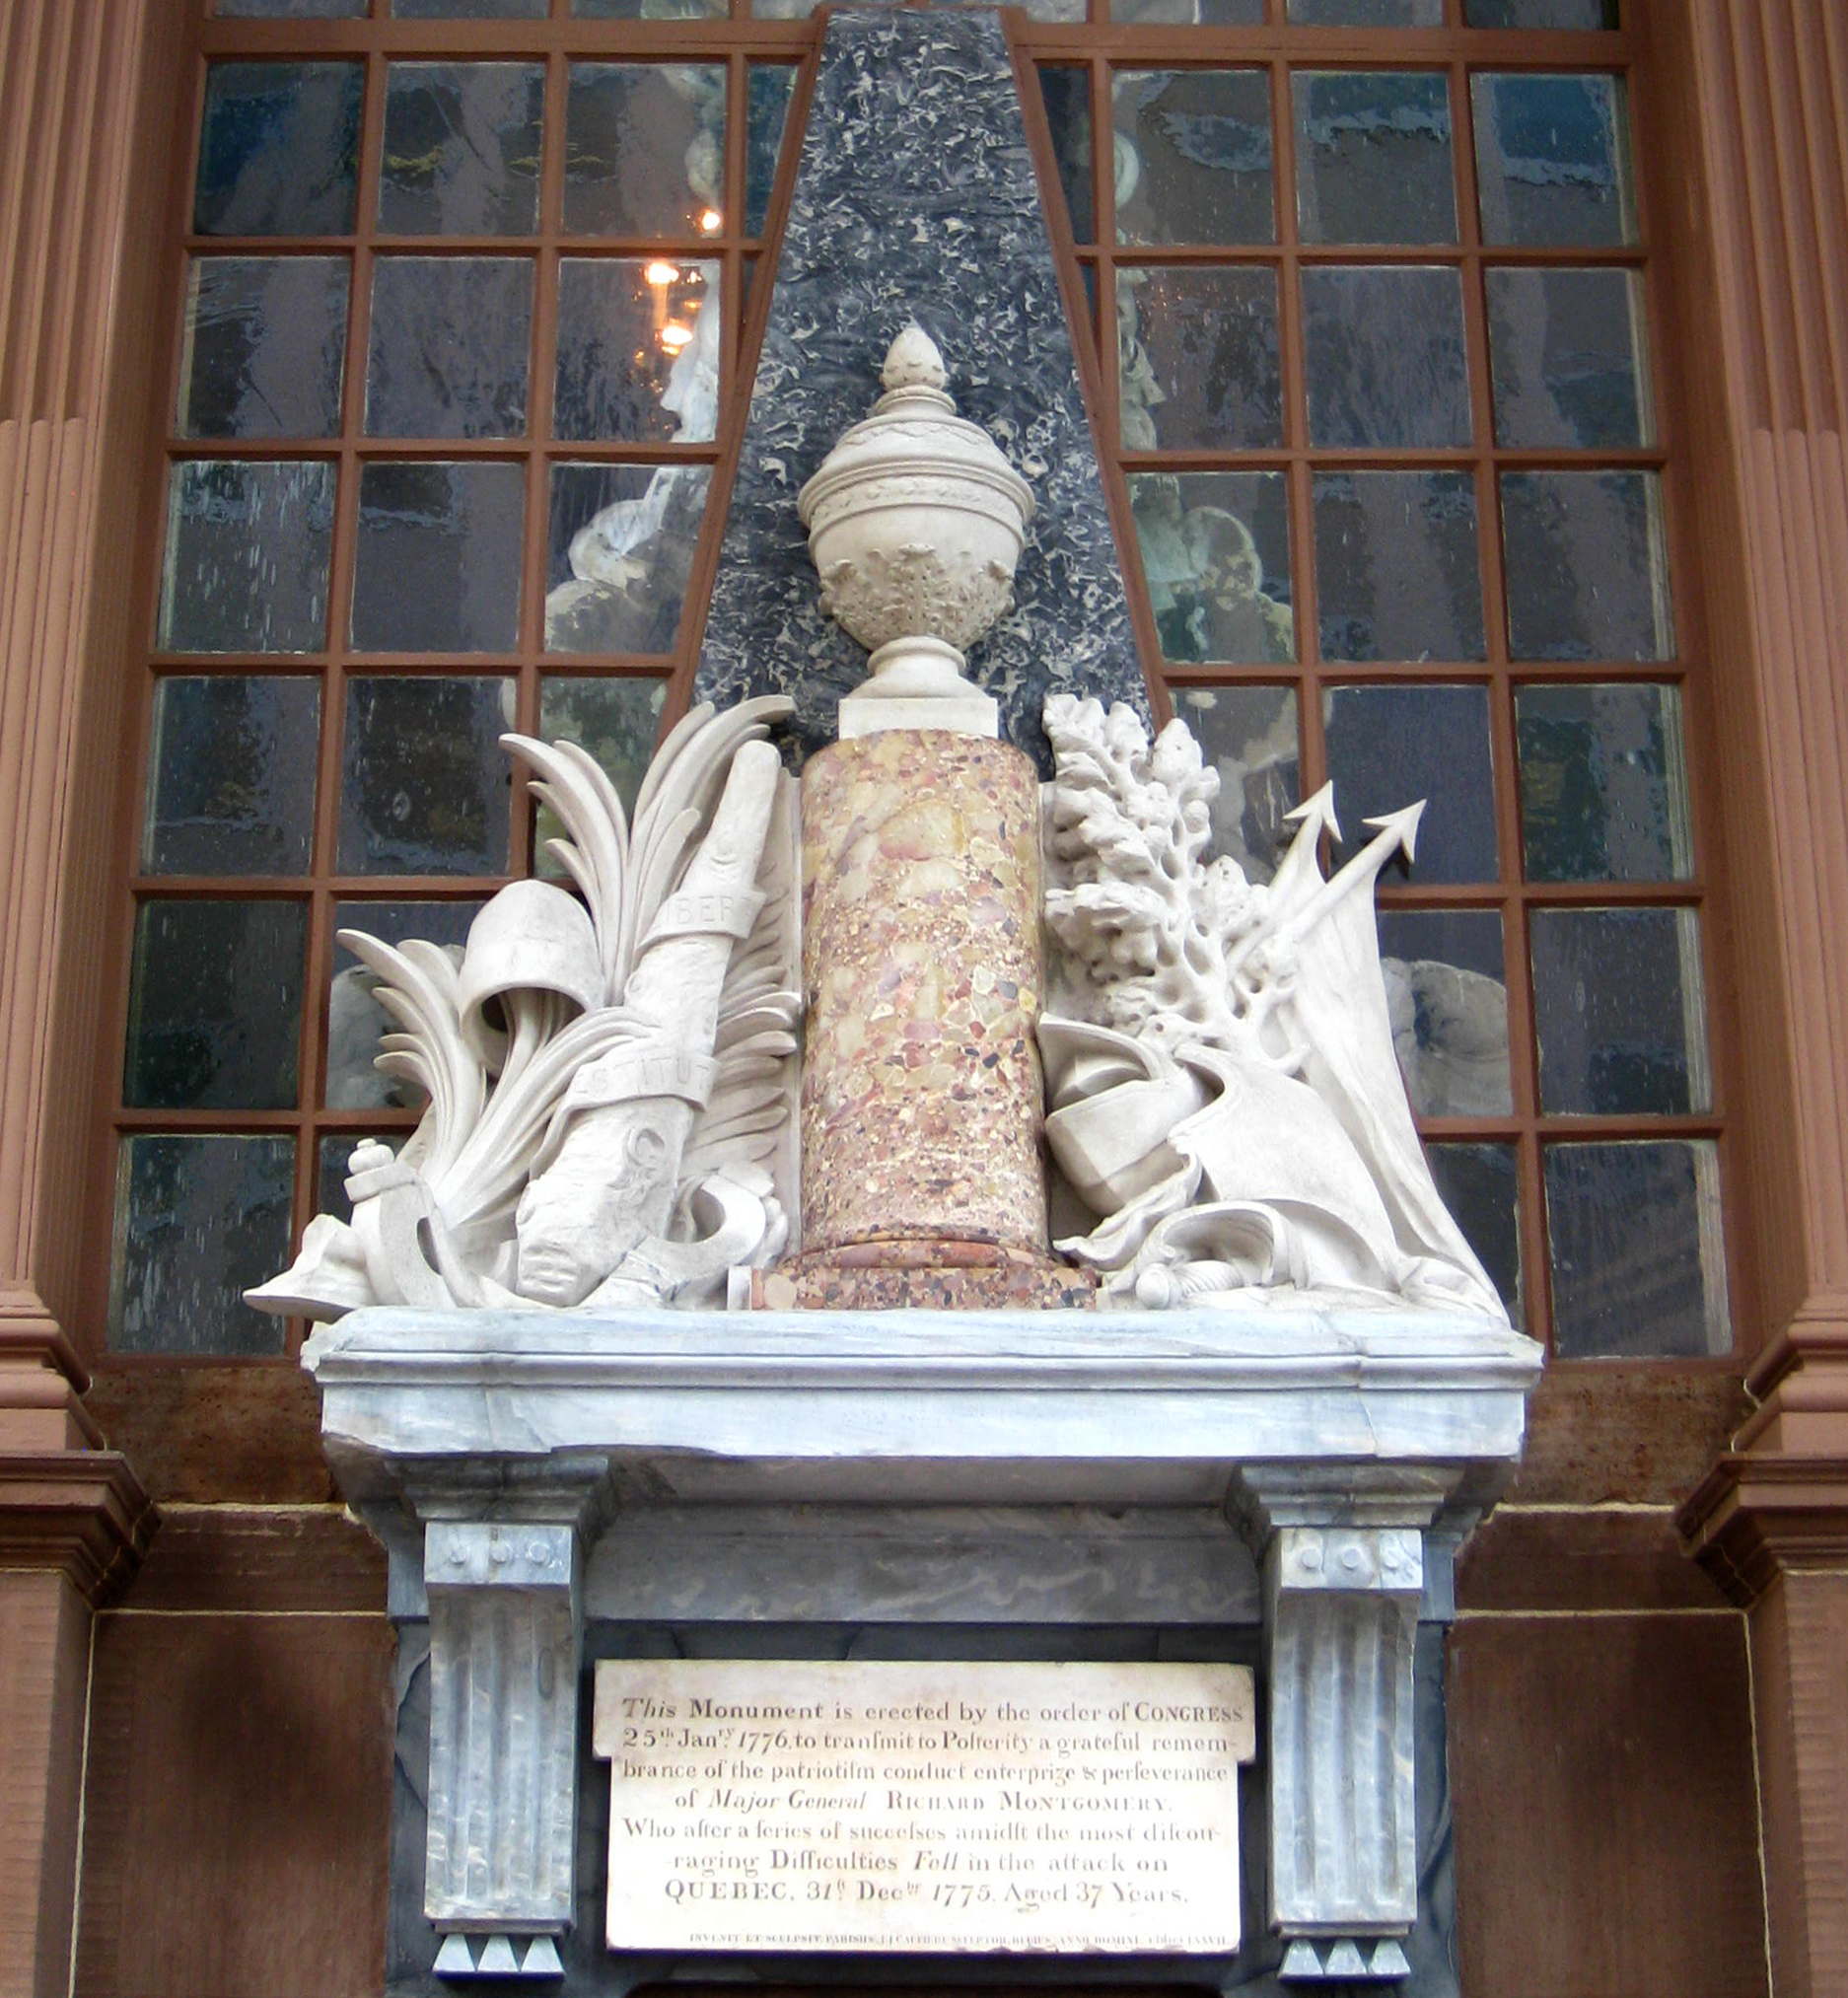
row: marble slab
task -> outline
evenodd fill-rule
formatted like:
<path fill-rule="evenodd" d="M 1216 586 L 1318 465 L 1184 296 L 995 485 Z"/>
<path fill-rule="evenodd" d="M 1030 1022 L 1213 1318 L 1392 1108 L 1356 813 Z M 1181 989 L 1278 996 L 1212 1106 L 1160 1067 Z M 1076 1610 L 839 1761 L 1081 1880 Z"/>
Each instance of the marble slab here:
<path fill-rule="evenodd" d="M 1016 577 L 1016 607 L 969 655 L 969 678 L 1000 702 L 1002 734 L 1050 771 L 1039 716 L 1046 692 L 1065 689 L 1147 708 L 1147 694 L 999 13 L 988 10 L 835 10 L 827 26 L 695 680 L 695 698 L 727 703 L 750 693 L 788 692 L 799 704 L 791 733 L 800 755 L 835 740 L 837 703 L 865 677 L 866 653 L 823 613 L 795 497 L 844 428 L 869 413 L 888 343 L 913 318 L 940 345 L 960 414 L 987 428 L 1032 489 L 1036 508 Z"/>

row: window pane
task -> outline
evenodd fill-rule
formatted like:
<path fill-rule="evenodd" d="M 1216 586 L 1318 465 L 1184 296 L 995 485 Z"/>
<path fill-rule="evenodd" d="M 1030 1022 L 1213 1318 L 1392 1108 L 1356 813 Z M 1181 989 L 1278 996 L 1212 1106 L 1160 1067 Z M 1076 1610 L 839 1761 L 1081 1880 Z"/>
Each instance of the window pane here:
<path fill-rule="evenodd" d="M 1489 269 L 1486 280 L 1497 440 L 1506 447 L 1636 448 L 1653 443 L 1641 279 L 1627 269 Z"/>
<path fill-rule="evenodd" d="M 564 224 L 571 233 L 681 238 L 715 233 L 724 225 L 722 184 L 725 123 L 725 68 L 718 64 L 575 64 L 570 68 Z"/>
<path fill-rule="evenodd" d="M 1289 0 L 1288 19 L 1293 25 L 1329 27 L 1350 26 L 1376 28 L 1440 27 L 1444 20 L 1444 0 Z"/>
<path fill-rule="evenodd" d="M 339 430 L 349 268 L 345 257 L 203 258 L 190 263 L 179 379 L 178 427 L 182 435 L 211 438 L 330 437 Z"/>
<path fill-rule="evenodd" d="M 549 0 L 391 0 L 391 11 L 398 19 L 543 19 L 549 11 Z"/>
<path fill-rule="evenodd" d="M 322 462 L 247 462 L 223 460 L 179 462 L 172 467 L 159 640 L 165 650 L 206 653 L 298 653 L 319 650 L 324 641 L 336 468 Z"/>
<path fill-rule="evenodd" d="M 326 1007 L 326 1061 L 322 1101 L 329 1108 L 419 1107 L 428 1100 L 421 1086 L 406 1078 L 382 1075 L 373 1065 L 383 1035 L 397 1029 L 375 997 L 378 980 L 345 947 L 335 943 Z M 414 938 L 453 948 L 458 963 L 470 924 L 484 902 L 474 900 L 342 901 L 334 906 L 334 931 L 359 930 L 394 946 Z M 338 1147 L 337 1181 L 344 1182 L 346 1158 L 356 1140 L 323 1141 L 321 1167 L 324 1181 L 329 1141 Z"/>
<path fill-rule="evenodd" d="M 123 1090 L 123 1103 L 136 1107 L 288 1108 L 295 1106 L 307 907 L 301 900 L 145 900 L 137 912 Z"/>
<path fill-rule="evenodd" d="M 1263 448 L 1282 444 L 1282 403 L 1276 276 L 1269 268 L 1142 267 L 1117 269 L 1120 435 L 1125 449 Z"/>
<path fill-rule="evenodd" d="M 1323 695 L 1328 773 L 1335 784 L 1335 804 L 1348 840 L 1336 849 L 1338 859 L 1349 856 L 1374 836 L 1363 821 L 1426 800 L 1426 808 L 1417 831 L 1414 879 L 1421 883 L 1481 882 L 1497 879 L 1496 819 L 1487 687 L 1480 685 L 1390 684 L 1331 687 Z M 1387 879 L 1405 868 L 1402 856 L 1389 864 Z"/>
<path fill-rule="evenodd" d="M 383 257 L 374 266 L 366 417 L 369 436 L 464 438 L 514 436 L 525 432 L 534 265 L 527 258 Z"/>
<path fill-rule="evenodd" d="M 554 435 L 565 440 L 708 441 L 716 434 L 721 337 L 719 262 L 657 259 L 564 259 L 559 266 L 558 345 L 553 417 Z"/>
<path fill-rule="evenodd" d="M 541 681 L 539 735 L 548 742 L 567 740 L 587 749 L 613 783 L 626 810 L 630 813 L 656 747 L 667 688 L 666 679 L 650 678 L 548 678 Z M 564 829 L 549 808 L 541 806 L 536 815 L 534 849 L 538 872 L 555 876 L 563 873 L 545 847 L 548 840 L 562 835 Z"/>
<path fill-rule="evenodd" d="M 1479 74 L 1470 78 L 1483 240 L 1488 244 L 1615 245 L 1636 240 L 1629 165 L 1626 99 L 1622 79 L 1599 74 Z"/>
<path fill-rule="evenodd" d="M 1092 142 L 1089 71 L 1075 66 L 1041 65 L 1038 72 L 1045 112 L 1074 241 L 1081 246 L 1095 241 L 1092 170 Z"/>
<path fill-rule="evenodd" d="M 1262 70 L 1115 71 L 1112 76 L 1117 240 L 1125 244 L 1268 243 L 1275 240 L 1269 87 Z"/>
<path fill-rule="evenodd" d="M 1378 916 L 1379 940 L 1395 1046 L 1412 1109 L 1420 1116 L 1470 1116 L 1508 1114 L 1512 1107 L 1508 1024 L 1501 916 L 1495 911 L 1383 909 Z"/>
<path fill-rule="evenodd" d="M 362 474 L 352 629 L 354 648 L 370 651 L 507 651 L 514 646 L 518 627 L 525 472 L 519 464 L 369 464 Z"/>
<path fill-rule="evenodd" d="M 1457 240 L 1448 81 L 1442 73 L 1295 72 L 1292 81 L 1297 136 L 1297 193 L 1300 234 L 1306 243 L 1449 244 Z"/>
<path fill-rule="evenodd" d="M 511 762 L 498 738 L 515 724 L 514 681 L 497 678 L 364 678 L 348 680 L 337 866 L 342 874 L 503 874 L 508 864 Z"/>
<path fill-rule="evenodd" d="M 1134 473 L 1127 481 L 1142 564 L 1165 659 L 1179 663 L 1280 663 L 1295 660 L 1287 485 L 1281 472 Z"/>
<path fill-rule="evenodd" d="M 1705 1112 L 1711 1105 L 1697 913 L 1692 908 L 1535 909 L 1530 924 L 1535 1030 L 1539 1052 L 1541 1107 L 1550 1114 L 1679 1114 Z"/>
<path fill-rule="evenodd" d="M 1553 1347 L 1561 1357 L 1694 1356 L 1727 1351 L 1730 1340 L 1717 1151 L 1709 1141 L 1550 1145 L 1543 1156 L 1553 1290 Z"/>
<path fill-rule="evenodd" d="M 1485 646 L 1478 563 L 1473 480 L 1466 471 L 1319 473 L 1313 481 L 1320 646 L 1325 659 L 1355 661 L 1473 660 L 1483 657 Z"/>
<path fill-rule="evenodd" d="M 658 653 L 671 650 L 677 629 L 711 472 L 706 465 L 560 464 L 553 468 L 545 643 L 548 651 L 604 654 Z"/>
<path fill-rule="evenodd" d="M 379 229 L 386 234 L 526 235 L 536 228 L 543 99 L 543 66 L 535 64 L 482 63 L 392 63 L 389 69 L 379 204 Z"/>
<path fill-rule="evenodd" d="M 1319 448 L 1426 447 L 1467 445 L 1471 426 L 1460 275 L 1455 268 L 1404 267 L 1357 268 L 1309 267 L 1301 271 L 1311 443 Z"/>
<path fill-rule="evenodd" d="M 1517 690 L 1516 709 L 1526 874 L 1530 881 L 1654 881 L 1687 878 L 1692 872 L 1692 838 L 1678 689 L 1665 685 L 1529 685 Z"/>
<path fill-rule="evenodd" d="M 729 11 L 728 0 L 672 0 L 672 8 L 664 8 L 658 0 L 571 0 L 571 13 L 575 19 L 657 19 L 665 17 L 678 19 L 724 18 Z"/>
<path fill-rule="evenodd" d="M 1220 773 L 1220 791 L 1212 807 L 1212 855 L 1233 857 L 1252 882 L 1269 882 L 1295 830 L 1286 821 L 1301 797 L 1297 698 L 1294 686 L 1248 685 L 1173 688 L 1175 712 L 1188 724 L 1208 762 Z"/>
<path fill-rule="evenodd" d="M 244 1304 L 241 1292 L 271 1277 L 289 1261 L 295 1143 L 291 1137 L 156 1134 L 125 1137 L 118 1153 L 111 1285 L 109 1347 L 116 1352 L 256 1356 L 282 1353 L 286 1321 Z"/>
<path fill-rule="evenodd" d="M 1619 0 L 1464 0 L 1464 17 L 1466 26 L 1487 29 L 1617 29 Z"/>
<path fill-rule="evenodd" d="M 1121 23 L 1195 25 L 1262 25 L 1264 0 L 1110 0 L 1110 20 Z M 1029 15 L 1080 22 L 1084 19 L 1083 0 L 1041 0 L 1041 6 L 1028 5 Z M 1067 11 L 1055 14 L 1050 10 L 1061 3 Z"/>
<path fill-rule="evenodd" d="M 369 0 L 215 0 L 214 12 L 217 17 L 234 18 L 328 19 L 362 17 L 368 12 Z"/>
<path fill-rule="evenodd" d="M 1659 475 L 1648 470 L 1508 472 L 1501 481 L 1510 654 L 1518 660 L 1643 660 L 1670 658 L 1674 649 Z"/>
<path fill-rule="evenodd" d="M 745 235 L 757 238 L 763 233 L 781 151 L 795 76 L 793 65 L 751 62 L 747 76 L 746 188 Z M 724 12 L 723 0 L 719 0 L 713 11 Z"/>
<path fill-rule="evenodd" d="M 1525 1316 L 1518 1207 L 1518 1178 L 1515 1147 L 1506 1143 L 1433 1142 L 1424 1149 L 1438 1191 L 1497 1289 L 1515 1326 L 1523 1325 Z"/>
<path fill-rule="evenodd" d="M 142 867 L 149 873 L 216 875 L 303 875 L 309 870 L 313 834 L 320 685 L 311 678 L 225 677 L 161 678 L 156 687 L 152 719 L 147 808 L 142 846 Z"/>
<path fill-rule="evenodd" d="M 214 63 L 208 71 L 192 225 L 197 233 L 240 236 L 347 234 L 353 227 L 363 69 L 358 62 L 291 63 Z"/>

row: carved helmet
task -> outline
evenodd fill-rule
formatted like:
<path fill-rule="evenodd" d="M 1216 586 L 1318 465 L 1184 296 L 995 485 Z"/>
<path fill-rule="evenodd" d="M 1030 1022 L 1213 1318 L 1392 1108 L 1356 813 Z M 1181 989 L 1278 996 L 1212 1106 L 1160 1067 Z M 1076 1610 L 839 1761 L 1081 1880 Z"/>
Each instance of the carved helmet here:
<path fill-rule="evenodd" d="M 594 928 L 584 907 L 566 891 L 536 880 L 509 883 L 488 902 L 471 923 L 460 975 L 458 996 L 462 1036 L 491 1072 L 499 1072 L 506 1050 L 509 999 L 521 992 L 554 993 L 569 999 L 580 1013 L 604 1003 L 604 980 Z"/>

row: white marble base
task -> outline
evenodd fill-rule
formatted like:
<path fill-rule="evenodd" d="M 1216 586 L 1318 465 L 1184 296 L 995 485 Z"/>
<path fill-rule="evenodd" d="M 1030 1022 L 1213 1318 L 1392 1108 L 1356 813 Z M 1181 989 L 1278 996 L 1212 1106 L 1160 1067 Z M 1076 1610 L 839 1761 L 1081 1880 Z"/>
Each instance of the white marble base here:
<path fill-rule="evenodd" d="M 999 706 L 995 699 L 972 688 L 954 696 L 930 697 L 888 696 L 859 691 L 842 699 L 838 707 L 838 739 L 851 740 L 888 730 L 933 730 L 993 740 L 999 737 Z"/>

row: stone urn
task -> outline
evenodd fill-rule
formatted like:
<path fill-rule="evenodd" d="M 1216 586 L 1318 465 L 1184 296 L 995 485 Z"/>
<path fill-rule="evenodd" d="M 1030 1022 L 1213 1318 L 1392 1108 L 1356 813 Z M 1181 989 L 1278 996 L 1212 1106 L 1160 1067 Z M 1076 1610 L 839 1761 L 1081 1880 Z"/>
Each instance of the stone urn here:
<path fill-rule="evenodd" d="M 957 415 L 940 353 L 926 332 L 911 324 L 890 344 L 882 372 L 883 393 L 870 416 L 848 429 L 799 494 L 799 511 L 821 583 L 823 607 L 871 653 L 869 680 L 841 706 L 842 737 L 887 727 L 947 727 L 973 734 L 996 734 L 996 705 L 964 678 L 964 652 L 1011 607 L 1013 579 L 1033 504 L 1030 489 L 985 431 Z"/>

